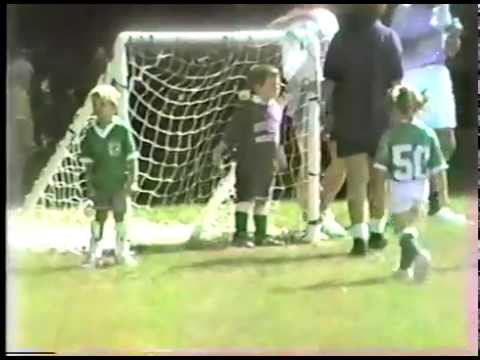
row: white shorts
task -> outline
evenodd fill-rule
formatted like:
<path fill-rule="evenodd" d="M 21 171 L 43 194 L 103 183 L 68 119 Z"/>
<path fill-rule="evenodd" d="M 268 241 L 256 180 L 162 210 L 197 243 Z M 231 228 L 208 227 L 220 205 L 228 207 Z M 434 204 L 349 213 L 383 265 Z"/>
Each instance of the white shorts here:
<path fill-rule="evenodd" d="M 452 128 L 456 128 L 457 124 L 456 119 L 456 112 L 455 101 L 452 82 L 448 68 L 442 65 L 432 65 L 421 68 L 409 70 L 404 73 L 403 83 L 416 88 L 420 92 L 426 89 L 429 99 L 426 108 L 420 115 L 420 119 L 428 126 L 433 129 Z"/>
<path fill-rule="evenodd" d="M 422 180 L 405 181 L 401 182 L 391 181 L 390 184 L 391 193 L 390 200 L 390 210 L 392 214 L 396 214 L 406 212 L 415 207 L 420 208 L 426 206 L 429 194 L 429 183 L 428 179 L 420 179 Z"/>

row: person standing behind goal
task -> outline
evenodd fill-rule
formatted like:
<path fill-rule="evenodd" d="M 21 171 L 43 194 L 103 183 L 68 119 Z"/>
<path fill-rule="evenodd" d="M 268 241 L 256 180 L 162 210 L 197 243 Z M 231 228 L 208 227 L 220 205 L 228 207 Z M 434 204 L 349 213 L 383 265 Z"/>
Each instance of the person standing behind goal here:
<path fill-rule="evenodd" d="M 403 74 L 401 63 L 401 50 L 400 39 L 393 31 L 380 23 L 379 19 L 386 8 L 386 4 L 359 4 L 352 6 L 350 13 L 333 39 L 329 47 L 325 63 L 324 74 L 326 79 L 324 96 L 328 104 L 332 97 L 333 120 L 332 135 L 336 141 L 338 160 L 343 162 L 347 171 L 347 194 L 353 244 L 350 255 L 355 256 L 364 256 L 367 252 L 367 245 L 372 249 L 382 249 L 387 245 L 383 235 L 385 224 L 385 191 L 372 175 L 372 161 L 383 133 L 390 127 L 389 113 L 385 101 L 388 90 L 401 81 Z M 370 207 L 370 220 L 366 204 L 368 199 Z"/>
<path fill-rule="evenodd" d="M 122 123 L 121 119 L 116 115 L 120 94 L 112 85 L 99 85 L 92 90 L 91 97 L 94 113 L 93 122 L 81 144 L 81 162 L 86 165 L 87 196 L 93 203 L 95 211 L 95 218 L 91 225 L 91 233 L 90 250 L 86 266 L 95 267 L 98 261 L 104 254 L 101 244 L 105 224 L 109 210 L 114 213 L 116 238 L 115 259 L 128 265 L 136 265 L 136 260 L 131 256 L 125 216 L 127 209 L 127 197 L 136 190 L 138 153 L 131 133 L 131 129 Z"/>
<path fill-rule="evenodd" d="M 236 181 L 235 186 L 236 194 L 235 231 L 232 242 L 234 246 L 251 248 L 264 245 L 283 245 L 283 243 L 272 238 L 267 233 L 267 224 L 268 204 L 274 179 L 275 168 L 283 169 L 287 167 L 284 151 L 280 144 L 280 135 L 283 112 L 283 106 L 277 102 L 281 87 L 280 73 L 278 69 L 269 65 L 254 65 L 249 71 L 247 78 L 247 84 L 251 94 L 249 99 L 240 103 L 227 127 L 222 141 L 215 149 L 213 154 L 215 163 L 220 162 L 222 155 L 226 152 L 232 153 L 236 163 Z M 250 240 L 247 234 L 249 214 L 253 207 L 254 213 L 255 234 L 254 243 Z"/>
<path fill-rule="evenodd" d="M 420 90 L 426 90 L 430 100 L 425 110 L 421 114 L 423 122 L 435 131 L 439 139 L 442 151 L 447 161 L 451 159 L 456 147 L 455 132 L 457 125 L 455 103 L 452 82 L 446 63 L 448 58 L 452 58 L 460 51 L 461 42 L 462 26 L 458 19 L 453 19 L 450 13 L 449 4 L 400 4 L 395 10 L 392 21 L 392 27 L 400 37 L 404 51 L 403 58 L 403 65 L 405 72 L 403 83 Z M 465 223 L 467 219 L 463 215 L 457 214 L 447 207 L 440 207 L 439 196 L 435 180 L 431 180 L 431 188 L 429 214 L 447 222 L 458 223 Z"/>
<path fill-rule="evenodd" d="M 287 106 L 287 115 L 291 118 L 301 161 L 297 191 L 298 201 L 304 213 L 304 217 L 307 221 L 308 197 L 308 163 L 307 159 L 308 143 L 308 117 L 313 114 L 309 109 L 312 100 L 317 94 L 318 84 L 321 80 L 316 72 L 316 66 L 317 62 L 315 48 L 319 48 L 321 57 L 324 56 L 330 42 L 339 28 L 336 16 L 330 11 L 315 4 L 297 6 L 285 15 L 273 21 L 269 26 L 271 28 L 282 29 L 288 33 L 282 47 L 282 60 L 283 72 L 287 82 L 288 101 Z M 326 239 L 327 235 L 332 237 L 345 236 L 346 232 L 344 228 L 336 222 L 333 212 L 325 207 L 321 213 L 321 228 L 324 233 L 319 234 L 320 238 Z M 330 166 L 324 178 L 329 180 L 326 186 L 322 183 L 322 198 L 334 198 L 337 192 L 332 191 L 335 186 L 330 184 L 341 182 L 342 178 L 338 179 L 334 167 Z M 311 34 L 314 41 L 308 41 L 307 34 Z M 325 192 L 329 193 L 326 197 Z"/>

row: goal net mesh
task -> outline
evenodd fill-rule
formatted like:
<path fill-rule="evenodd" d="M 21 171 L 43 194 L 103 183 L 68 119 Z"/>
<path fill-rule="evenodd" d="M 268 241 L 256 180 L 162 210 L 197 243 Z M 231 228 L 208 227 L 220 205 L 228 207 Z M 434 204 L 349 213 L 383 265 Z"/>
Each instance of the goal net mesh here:
<path fill-rule="evenodd" d="M 125 47 L 129 80 L 125 84 L 115 78 L 114 84 L 127 95 L 128 114 L 119 114 L 122 119 L 129 122 L 139 153 L 139 192 L 132 197 L 129 218 L 129 230 L 133 244 L 158 244 L 184 241 L 194 238 L 208 239 L 225 238 L 233 231 L 234 193 L 234 163 L 217 164 L 212 161 L 212 151 L 219 142 L 243 91 L 248 70 L 254 64 L 270 64 L 281 68 L 282 54 L 280 41 L 262 42 L 255 41 L 235 42 L 226 40 L 222 41 L 183 42 L 173 41 L 162 43 L 145 40 L 127 42 Z M 79 159 L 80 145 L 91 122 L 85 121 L 81 129 L 72 136 L 59 166 L 49 175 L 48 184 L 39 197 L 33 212 L 23 216 L 22 223 L 17 219 L 15 233 L 24 232 L 23 237 L 39 246 L 56 247 L 75 248 L 87 245 L 89 236 L 89 221 L 82 212 L 82 206 L 85 202 L 85 170 Z M 301 210 L 295 203 L 296 191 L 299 182 L 300 158 L 297 135 L 289 122 L 285 121 L 281 128 L 289 163 L 288 170 L 276 175 L 272 196 L 270 231 L 274 233 L 298 231 L 302 225 Z M 92 106 L 86 98 L 83 113 L 88 114 Z"/>

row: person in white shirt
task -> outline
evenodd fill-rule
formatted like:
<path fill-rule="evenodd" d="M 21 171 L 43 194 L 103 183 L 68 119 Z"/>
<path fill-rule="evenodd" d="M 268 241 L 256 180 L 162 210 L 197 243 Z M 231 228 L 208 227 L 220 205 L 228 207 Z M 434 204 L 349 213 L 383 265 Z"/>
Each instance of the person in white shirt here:
<path fill-rule="evenodd" d="M 300 204 L 306 214 L 308 196 L 307 189 L 307 161 L 305 157 L 307 150 L 307 124 L 309 113 L 309 99 L 317 95 L 317 87 L 322 86 L 314 81 L 317 77 L 315 73 L 316 69 L 315 54 L 319 54 L 322 68 L 325 54 L 330 42 L 339 28 L 336 16 L 331 11 L 314 5 L 296 8 L 271 23 L 269 27 L 287 30 L 287 39 L 284 43 L 282 51 L 283 74 L 287 82 L 287 114 L 293 121 L 293 126 L 301 161 L 300 177 L 297 190 Z M 344 181 L 341 173 L 337 173 L 334 158 L 326 171 L 325 178 L 328 182 L 323 184 L 322 198 L 330 198 L 334 199 Z M 347 235 L 345 229 L 335 221 L 333 213 L 326 207 L 322 210 L 322 229 L 324 238 L 328 235 L 332 237 Z M 312 33 L 318 41 L 310 42 Z"/>

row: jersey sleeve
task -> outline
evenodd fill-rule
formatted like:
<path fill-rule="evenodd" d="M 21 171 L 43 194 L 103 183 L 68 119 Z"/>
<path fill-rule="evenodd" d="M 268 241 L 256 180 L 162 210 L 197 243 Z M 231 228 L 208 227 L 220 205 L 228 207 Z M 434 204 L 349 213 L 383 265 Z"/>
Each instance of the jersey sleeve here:
<path fill-rule="evenodd" d="M 430 157 L 428 163 L 428 170 L 430 175 L 436 174 L 444 170 L 448 169 L 448 166 L 442 152 L 438 138 L 436 134 L 432 131 L 429 135 L 430 143 Z"/>
<path fill-rule="evenodd" d="M 228 151 L 231 151 L 235 149 L 241 141 L 244 131 L 245 123 L 247 119 L 245 119 L 246 110 L 245 105 L 247 104 L 243 104 L 235 110 L 231 119 L 226 128 L 224 135 L 224 141 L 227 147 Z"/>
<path fill-rule="evenodd" d="M 396 33 L 392 31 L 390 38 L 388 42 L 387 50 L 388 66 L 389 72 L 388 77 L 390 82 L 399 81 L 403 78 L 402 55 L 403 50 L 402 49 L 401 41 L 399 37 Z"/>
<path fill-rule="evenodd" d="M 124 126 L 125 132 L 124 139 L 124 143 L 125 155 L 127 160 L 133 160 L 138 158 L 140 153 L 136 150 L 136 146 L 133 137 L 133 135 L 131 127 Z"/>
<path fill-rule="evenodd" d="M 388 131 L 382 137 L 378 147 L 374 161 L 374 168 L 385 172 L 389 172 L 391 168 L 391 157 L 389 143 L 390 136 Z"/>
<path fill-rule="evenodd" d="M 341 77 L 342 71 L 342 65 L 343 59 L 341 52 L 341 46 L 339 33 L 337 32 L 333 38 L 331 42 L 327 51 L 324 67 L 324 74 L 325 78 L 334 81 L 339 81 Z"/>
<path fill-rule="evenodd" d="M 91 143 L 91 133 L 90 129 L 88 129 L 85 136 L 81 143 L 80 148 L 80 162 L 85 165 L 92 164 L 94 163 L 94 158 Z"/>

